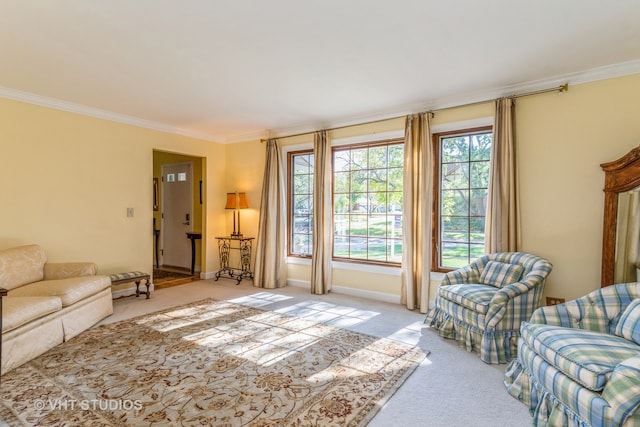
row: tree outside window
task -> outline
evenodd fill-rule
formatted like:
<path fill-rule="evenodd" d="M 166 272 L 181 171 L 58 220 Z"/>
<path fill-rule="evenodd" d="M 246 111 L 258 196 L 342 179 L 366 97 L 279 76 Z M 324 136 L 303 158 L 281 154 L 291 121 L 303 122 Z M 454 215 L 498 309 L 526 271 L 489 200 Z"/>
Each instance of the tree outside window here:
<path fill-rule="evenodd" d="M 402 256 L 402 189 L 403 183 L 404 149 L 403 141 L 397 139 L 389 141 L 363 144 L 334 148 L 333 160 L 334 196 L 334 258 L 381 263 L 400 263 Z"/>
<path fill-rule="evenodd" d="M 491 127 L 466 131 L 434 135 L 434 142 L 439 156 L 435 156 L 439 161 L 436 196 L 437 222 L 434 234 L 434 253 L 436 258 L 434 264 L 435 270 L 444 270 L 462 267 L 484 254 L 484 232 L 490 168 L 490 159 L 492 143 L 492 134 Z"/>
<path fill-rule="evenodd" d="M 312 151 L 289 153 L 289 169 L 290 173 L 289 186 L 289 210 L 290 214 L 289 223 L 289 254 L 297 256 L 310 256 L 312 248 L 313 204 L 313 186 L 314 156 Z"/>
<path fill-rule="evenodd" d="M 402 138 L 385 141 L 337 147 L 333 147 L 333 217 L 334 259 L 371 263 L 400 264 L 402 256 L 402 197 L 404 154 L 404 146 Z M 314 156 L 311 150 L 289 153 L 289 256 L 310 257 L 312 248 L 313 206 L 313 180 Z"/>

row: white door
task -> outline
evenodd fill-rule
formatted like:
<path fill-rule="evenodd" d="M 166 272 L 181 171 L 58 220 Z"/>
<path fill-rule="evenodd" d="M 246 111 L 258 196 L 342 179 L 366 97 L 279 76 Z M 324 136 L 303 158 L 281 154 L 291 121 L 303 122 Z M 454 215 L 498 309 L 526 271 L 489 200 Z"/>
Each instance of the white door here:
<path fill-rule="evenodd" d="M 193 204 L 192 167 L 191 163 L 166 164 L 161 166 L 162 174 L 162 262 L 164 266 L 182 267 L 189 269 L 191 262 L 191 245 L 186 233 L 192 231 L 193 217 L 192 208 Z"/>

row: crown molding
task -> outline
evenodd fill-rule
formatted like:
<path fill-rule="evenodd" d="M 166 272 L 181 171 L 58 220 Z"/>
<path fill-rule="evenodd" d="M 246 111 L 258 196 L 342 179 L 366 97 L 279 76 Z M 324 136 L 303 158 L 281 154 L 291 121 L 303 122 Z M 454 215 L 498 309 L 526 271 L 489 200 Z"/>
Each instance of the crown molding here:
<path fill-rule="evenodd" d="M 126 115 L 70 102 L 0 86 L 0 97 L 13 100 L 45 107 L 106 120 L 167 133 L 214 142 L 218 142 L 225 139 L 216 136 L 174 127 L 161 123 L 138 118 L 133 116 Z"/>
<path fill-rule="evenodd" d="M 580 84 L 629 75 L 640 73 L 640 59 L 636 59 L 630 61 L 598 67 L 579 72 L 572 73 L 565 76 L 567 80 L 570 84 Z"/>
<path fill-rule="evenodd" d="M 235 143 L 252 141 L 264 139 L 267 139 L 275 136 L 268 131 L 255 131 L 253 132 L 239 134 L 223 138 L 221 141 L 227 144 Z"/>
<path fill-rule="evenodd" d="M 527 82 L 473 92 L 462 93 L 446 97 L 431 100 L 421 103 L 408 104 L 392 110 L 382 111 L 364 116 L 363 115 L 329 123 L 319 127 L 312 124 L 302 124 L 298 126 L 272 130 L 268 131 L 269 137 L 284 137 L 308 132 L 310 133 L 322 129 L 337 128 L 384 120 L 391 120 L 403 116 L 420 112 L 449 108 L 485 101 L 489 102 L 497 98 L 540 90 L 568 83 L 571 91 L 571 86 L 586 83 L 640 73 L 640 59 L 621 63 L 604 66 L 534 81 Z"/>
<path fill-rule="evenodd" d="M 394 119 L 405 115 L 419 112 L 453 107 L 533 91 L 568 83 L 569 86 L 640 73 L 640 59 L 603 66 L 540 80 L 494 88 L 486 90 L 455 95 L 402 106 L 397 106 L 393 109 L 382 110 L 326 123 L 307 123 L 285 128 L 273 129 L 233 135 L 224 137 L 171 126 L 161 123 L 52 98 L 0 86 L 0 97 L 106 120 L 207 141 L 222 143 L 233 143 L 251 141 L 271 137 L 284 137 L 290 135 L 314 132 L 321 129 L 355 126 L 364 123 Z"/>
<path fill-rule="evenodd" d="M 330 122 L 321 122 L 307 123 L 285 128 L 273 129 L 263 132 L 259 134 L 261 139 L 276 138 L 282 138 L 289 137 L 293 135 L 302 135 L 315 132 L 324 129 L 335 129 L 361 125 L 374 122 L 397 119 L 411 113 L 416 112 L 408 109 L 401 111 L 395 109 L 388 112 L 382 112 L 371 114 L 354 116 L 342 120 Z"/>

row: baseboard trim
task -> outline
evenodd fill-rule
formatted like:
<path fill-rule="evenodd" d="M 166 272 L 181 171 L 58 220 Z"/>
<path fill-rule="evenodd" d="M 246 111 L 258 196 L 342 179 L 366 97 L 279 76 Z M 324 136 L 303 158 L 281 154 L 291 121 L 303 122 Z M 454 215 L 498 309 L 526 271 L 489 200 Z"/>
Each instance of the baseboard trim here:
<path fill-rule="evenodd" d="M 400 304 L 400 296 L 392 294 L 375 291 L 371 291 L 347 287 L 342 286 L 332 285 L 331 290 L 332 293 L 341 294 L 379 301 L 396 304 Z M 310 289 L 310 282 L 301 280 L 291 279 L 287 279 L 287 285 L 290 286 Z"/>
<path fill-rule="evenodd" d="M 200 278 L 201 280 L 214 279 L 216 274 L 216 272 L 202 272 L 201 270 L 200 274 Z"/>

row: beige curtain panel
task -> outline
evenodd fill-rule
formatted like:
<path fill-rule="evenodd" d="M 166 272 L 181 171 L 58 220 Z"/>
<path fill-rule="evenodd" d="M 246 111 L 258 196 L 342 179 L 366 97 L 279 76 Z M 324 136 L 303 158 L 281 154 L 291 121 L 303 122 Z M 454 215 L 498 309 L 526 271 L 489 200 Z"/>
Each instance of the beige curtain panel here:
<path fill-rule="evenodd" d="M 254 281 L 254 286 L 271 289 L 286 286 L 285 252 L 286 212 L 284 176 L 281 154 L 276 140 L 271 139 L 266 142 L 266 158 L 261 199 L 258 233 L 256 245 L 256 255 Z"/>
<path fill-rule="evenodd" d="M 490 173 L 485 230 L 485 253 L 518 251 L 520 247 L 521 234 L 516 156 L 514 116 L 515 104 L 514 99 L 504 98 L 495 101 L 495 115 L 493 131 L 493 144 L 491 154 L 491 169 Z"/>
<path fill-rule="evenodd" d="M 326 131 L 315 132 L 314 139 L 314 178 L 313 201 L 312 261 L 311 282 L 311 294 L 324 294 L 329 292 L 331 288 L 333 243 L 332 232 L 332 213 L 333 209 L 332 198 L 332 153 L 330 141 L 328 140 Z"/>
<path fill-rule="evenodd" d="M 409 310 L 417 309 L 422 313 L 426 313 L 428 309 L 431 265 L 431 239 L 432 235 L 431 216 L 431 211 L 433 196 L 433 175 L 434 165 L 432 141 L 430 127 L 430 112 L 408 116 L 405 123 L 405 163 L 403 187 L 403 241 L 401 303 L 406 305 Z"/>

